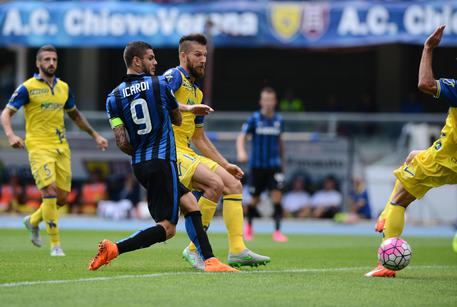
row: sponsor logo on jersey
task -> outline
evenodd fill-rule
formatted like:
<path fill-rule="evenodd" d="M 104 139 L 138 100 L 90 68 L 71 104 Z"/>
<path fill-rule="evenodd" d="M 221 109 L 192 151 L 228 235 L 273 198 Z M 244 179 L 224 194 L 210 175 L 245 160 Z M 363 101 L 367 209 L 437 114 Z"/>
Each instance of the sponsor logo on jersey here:
<path fill-rule="evenodd" d="M 46 94 L 50 91 L 49 90 L 48 88 L 43 88 L 45 89 L 36 89 L 30 90 L 30 96 L 37 95 L 41 95 Z"/>
<path fill-rule="evenodd" d="M 41 110 L 58 110 L 63 108 L 63 105 L 59 103 L 45 102 L 44 101 L 41 105 Z"/>

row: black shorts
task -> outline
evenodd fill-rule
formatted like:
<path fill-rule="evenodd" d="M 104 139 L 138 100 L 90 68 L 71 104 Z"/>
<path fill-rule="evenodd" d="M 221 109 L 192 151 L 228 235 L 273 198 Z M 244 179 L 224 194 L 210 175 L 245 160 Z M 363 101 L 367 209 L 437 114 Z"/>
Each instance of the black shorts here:
<path fill-rule="evenodd" d="M 177 171 L 176 162 L 165 160 L 156 159 L 132 165 L 133 166 L 134 174 L 143 187 L 147 190 L 148 209 L 153 219 L 157 222 L 167 220 L 176 225 L 179 217 L 179 204 L 181 196 L 189 192 L 189 190 L 180 183 Z"/>
<path fill-rule="evenodd" d="M 284 176 L 279 168 L 271 168 L 267 169 L 253 168 L 250 172 L 250 180 L 249 184 L 250 186 L 249 191 L 252 196 L 259 196 L 263 191 L 280 190 L 280 192 L 283 188 L 284 182 Z"/>

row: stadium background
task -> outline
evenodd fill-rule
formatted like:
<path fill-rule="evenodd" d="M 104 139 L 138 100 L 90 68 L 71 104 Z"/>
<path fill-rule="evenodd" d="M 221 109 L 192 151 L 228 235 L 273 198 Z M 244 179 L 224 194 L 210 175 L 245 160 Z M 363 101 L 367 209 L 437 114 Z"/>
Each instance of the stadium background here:
<path fill-rule="evenodd" d="M 410 150 L 428 146 L 432 136 L 443 123 L 446 107 L 417 91 L 417 72 L 423 41 L 437 24 L 448 23 L 442 47 L 435 52 L 434 75 L 452 77 L 457 67 L 457 5 L 451 1 L 340 1 L 291 2 L 253 1 L 47 1 L 3 2 L 0 6 L 0 108 L 4 107 L 15 87 L 35 72 L 35 49 L 45 43 L 55 44 L 59 51 L 58 76 L 69 83 L 75 95 L 78 107 L 85 113 L 94 126 L 110 139 L 110 149 L 104 153 L 97 152 L 88 138 L 68 121 L 67 125 L 73 157 L 74 181 L 81 183 L 89 179 L 91 170 L 101 169 L 105 176 L 123 175 L 128 169 L 128 161 L 115 146 L 104 112 L 106 94 L 117 84 L 125 70 L 121 59 L 123 46 L 131 39 L 143 39 L 153 44 L 159 62 L 158 73 L 177 65 L 177 42 L 180 35 L 190 31 L 206 32 L 211 39 L 207 77 L 204 83 L 207 100 L 218 111 L 207 118 L 207 128 L 212 139 L 227 157 L 235 161 L 234 139 L 249 112 L 257 109 L 258 93 L 263 86 L 271 86 L 277 89 L 279 100 L 299 100 L 299 108 L 282 111 L 286 124 L 287 175 L 289 180 L 298 172 L 306 174 L 315 190 L 326 175 L 335 175 L 347 200 L 353 176 L 361 176 L 366 180 L 374 215 L 381 210 L 393 184 L 392 170 L 399 165 Z M 425 223 L 454 223 L 457 219 L 457 188 L 444 187 L 435 191 L 409 210 L 410 220 Z M 0 139 L 0 164 L 3 184 L 7 184 L 11 173 L 17 172 L 24 177 L 29 177 L 26 153 L 10 150 L 3 134 Z M 23 130 L 23 119 L 21 115 L 15 117 L 15 130 Z"/>

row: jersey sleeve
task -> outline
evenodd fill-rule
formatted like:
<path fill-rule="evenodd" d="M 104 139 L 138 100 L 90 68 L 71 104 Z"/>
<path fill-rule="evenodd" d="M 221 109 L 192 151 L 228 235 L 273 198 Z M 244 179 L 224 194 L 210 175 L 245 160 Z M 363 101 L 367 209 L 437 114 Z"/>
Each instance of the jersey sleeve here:
<path fill-rule="evenodd" d="M 164 89 L 166 102 L 165 100 L 165 105 L 168 110 L 172 110 L 178 108 L 179 106 L 174 94 L 174 92 L 172 88 L 164 75 L 163 77 L 159 77 L 160 86 Z"/>
<path fill-rule="evenodd" d="M 202 128 L 204 125 L 204 120 L 205 116 L 200 115 L 195 117 L 194 122 L 196 128 Z M 204 99 L 201 103 L 201 104 L 205 104 Z"/>
<path fill-rule="evenodd" d="M 283 134 L 284 132 L 284 121 L 282 117 L 282 116 L 279 117 L 280 125 L 280 134 Z"/>
<path fill-rule="evenodd" d="M 182 78 L 181 74 L 178 69 L 174 68 L 167 70 L 163 75 L 168 85 L 171 89 L 174 92 L 179 89 L 182 83 Z"/>
<path fill-rule="evenodd" d="M 29 96 L 27 88 L 22 84 L 15 91 L 12 95 L 6 107 L 7 107 L 16 111 L 20 109 L 25 104 L 29 103 Z"/>
<path fill-rule="evenodd" d="M 457 107 L 457 97 L 456 80 L 452 79 L 447 79 L 441 78 L 443 79 L 436 80 L 437 84 L 437 92 L 435 96 L 434 94 L 434 98 L 436 98 L 447 103 L 450 107 Z"/>
<path fill-rule="evenodd" d="M 116 104 L 115 98 L 113 95 L 109 95 L 106 102 L 106 111 L 110 124 L 111 128 L 113 129 L 121 125 L 123 125 L 123 121 L 122 120 Z"/>
<path fill-rule="evenodd" d="M 67 112 L 76 109 L 75 101 L 74 96 L 70 87 L 68 87 L 68 97 L 66 102 L 64 106 L 64 108 Z"/>
<path fill-rule="evenodd" d="M 254 116 L 251 116 L 242 126 L 241 132 L 244 134 L 252 134 L 255 130 L 255 121 Z"/>

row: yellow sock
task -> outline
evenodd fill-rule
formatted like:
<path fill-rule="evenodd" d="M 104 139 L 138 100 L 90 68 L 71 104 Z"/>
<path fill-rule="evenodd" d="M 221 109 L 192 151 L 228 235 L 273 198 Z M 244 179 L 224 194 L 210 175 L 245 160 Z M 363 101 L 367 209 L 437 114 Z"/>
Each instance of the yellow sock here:
<path fill-rule="evenodd" d="M 224 195 L 223 202 L 223 214 L 224 222 L 226 226 L 228 235 L 229 243 L 229 253 L 239 253 L 245 249 L 246 249 L 243 239 L 243 218 L 242 198 L 242 194 L 230 194 Z"/>
<path fill-rule="evenodd" d="M 42 213 L 43 219 L 46 225 L 46 229 L 51 241 L 51 247 L 53 247 L 60 244 L 59 232 L 58 225 L 58 215 L 56 202 L 56 198 L 55 197 L 51 198 L 43 198 L 43 202 L 41 207 L 42 209 Z"/>
<path fill-rule="evenodd" d="M 199 200 L 198 203 L 202 216 L 202 223 L 205 230 L 209 227 L 210 223 L 212 220 L 216 211 L 217 203 L 214 202 L 202 196 Z M 191 242 L 189 245 L 189 249 L 192 251 L 196 251 L 196 249 L 195 245 Z"/>
<path fill-rule="evenodd" d="M 403 231 L 404 226 L 404 222 L 405 208 L 401 206 L 389 204 L 389 208 L 388 213 L 386 217 L 386 222 L 384 228 L 384 240 L 395 237 L 400 237 Z"/>
<path fill-rule="evenodd" d="M 43 203 L 41 203 L 40 207 L 32 214 L 30 218 L 30 222 L 32 226 L 36 227 L 40 224 L 43 219 L 42 214 L 42 207 Z M 57 209 L 58 211 L 62 211 L 63 209 L 60 208 L 65 208 L 66 204 L 62 205 L 57 205 Z"/>
<path fill-rule="evenodd" d="M 31 215 L 30 220 L 30 224 L 35 227 L 37 227 L 42 220 L 42 211 L 43 203 L 41 203 L 40 207 Z"/>
<path fill-rule="evenodd" d="M 400 181 L 396 180 L 395 185 L 392 191 L 388 201 L 384 209 L 380 215 L 380 219 L 382 219 L 386 220 L 387 215 L 390 207 L 390 204 L 397 190 L 399 183 L 399 182 Z"/>

